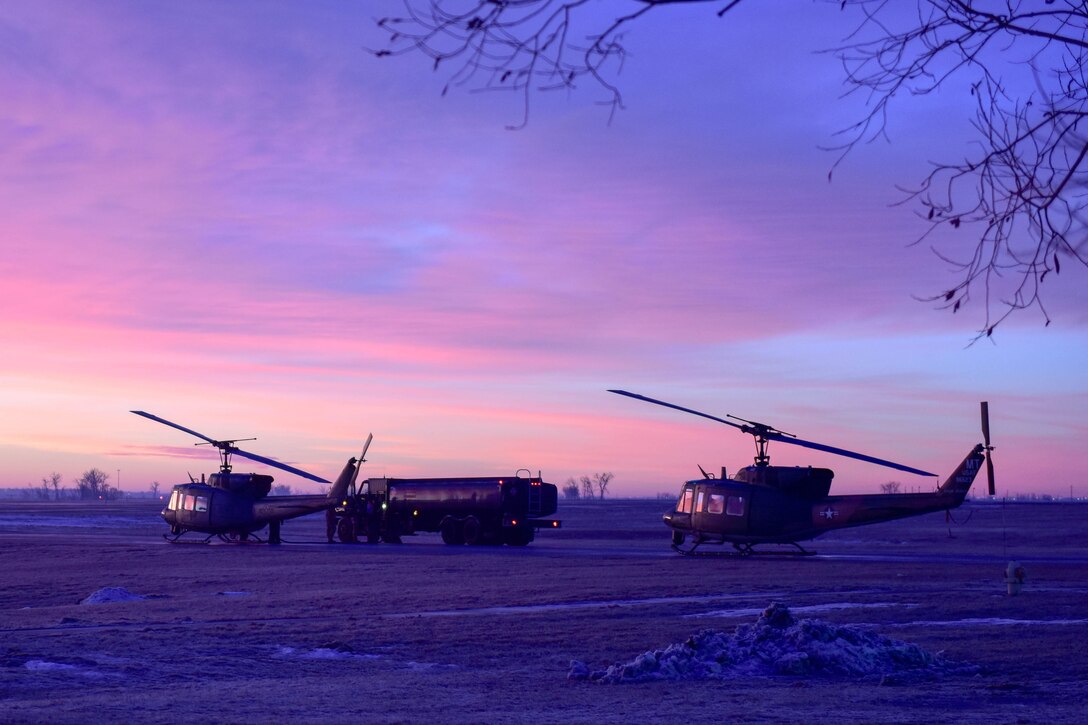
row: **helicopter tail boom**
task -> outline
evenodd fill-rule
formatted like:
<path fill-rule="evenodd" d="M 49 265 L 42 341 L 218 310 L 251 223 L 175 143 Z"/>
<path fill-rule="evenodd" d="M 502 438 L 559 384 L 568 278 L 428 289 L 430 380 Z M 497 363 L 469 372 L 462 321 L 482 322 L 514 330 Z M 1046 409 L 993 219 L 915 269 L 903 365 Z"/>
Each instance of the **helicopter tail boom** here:
<path fill-rule="evenodd" d="M 985 457 L 984 453 L 985 447 L 980 444 L 973 449 L 950 476 L 944 481 L 938 489 L 938 493 L 954 497 L 957 505 L 963 501 L 975 478 L 981 469 L 981 465 Z"/>
<path fill-rule="evenodd" d="M 341 472 L 327 494 L 328 499 L 334 501 L 342 500 L 356 480 L 364 462 L 366 453 L 373 439 L 373 434 L 369 434 L 359 458 L 349 458 Z"/>

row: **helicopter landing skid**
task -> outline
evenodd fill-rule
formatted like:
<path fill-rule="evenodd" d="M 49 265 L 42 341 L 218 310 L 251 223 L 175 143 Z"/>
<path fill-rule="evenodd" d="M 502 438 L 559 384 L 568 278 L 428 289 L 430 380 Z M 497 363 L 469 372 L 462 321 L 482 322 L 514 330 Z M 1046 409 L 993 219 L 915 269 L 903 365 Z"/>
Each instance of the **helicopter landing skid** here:
<path fill-rule="evenodd" d="M 814 556 L 817 552 L 807 550 L 796 542 L 787 542 L 796 549 L 796 551 L 786 550 L 756 550 L 754 543 L 732 543 L 734 551 L 696 551 L 704 541 L 695 541 L 689 548 L 685 549 L 676 544 L 672 545 L 673 550 L 685 556 L 695 556 L 729 558 L 743 558 L 755 555 L 804 556 Z"/>
<path fill-rule="evenodd" d="M 183 530 L 177 533 L 162 533 L 163 539 L 172 544 L 195 545 L 206 545 L 211 543 L 213 539 L 218 538 L 225 543 L 236 544 L 250 544 L 255 543 L 260 544 L 266 542 L 253 534 L 247 534 L 243 536 L 236 534 L 209 534 L 205 538 L 198 540 L 194 540 L 190 539 L 182 540 L 182 536 L 189 532 L 189 530 Z"/>
<path fill-rule="evenodd" d="M 188 533 L 188 530 L 184 530 L 177 533 L 165 533 L 161 535 L 168 543 L 175 544 L 191 545 L 208 544 L 215 535 L 210 535 L 203 539 L 199 540 L 190 540 L 192 539 L 182 540 L 181 537 Z"/>
<path fill-rule="evenodd" d="M 261 544 L 265 543 L 264 540 L 254 534 L 250 533 L 239 534 L 235 533 L 229 533 L 225 534 L 217 534 L 218 538 L 226 543 L 235 544 L 250 544 L 254 543 Z"/>

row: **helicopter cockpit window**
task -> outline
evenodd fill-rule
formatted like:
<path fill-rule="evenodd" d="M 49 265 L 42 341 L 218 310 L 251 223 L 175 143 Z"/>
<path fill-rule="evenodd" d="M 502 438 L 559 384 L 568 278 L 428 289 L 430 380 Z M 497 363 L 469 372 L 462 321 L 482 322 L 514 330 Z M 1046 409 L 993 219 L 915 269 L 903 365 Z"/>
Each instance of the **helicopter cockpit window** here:
<path fill-rule="evenodd" d="M 174 490 L 171 493 L 167 508 L 170 510 L 176 510 L 178 507 L 178 500 L 179 496 L 178 491 Z"/>
<path fill-rule="evenodd" d="M 707 512 L 711 514 L 722 514 L 724 510 L 725 496 L 721 494 L 710 494 L 708 503 Z"/>
<path fill-rule="evenodd" d="M 682 494 L 679 507 L 677 512 L 690 514 L 692 512 L 694 493 L 693 488 L 685 488 Z"/>
<path fill-rule="evenodd" d="M 702 512 L 704 508 L 704 500 L 705 496 L 703 491 L 699 491 L 697 495 L 696 501 L 695 512 Z"/>
<path fill-rule="evenodd" d="M 182 509 L 190 511 L 194 510 L 195 502 L 195 496 L 186 493 L 183 497 L 183 502 Z"/>
<path fill-rule="evenodd" d="M 208 509 L 208 498 L 203 496 L 196 496 L 195 499 L 195 505 L 194 510 L 198 512 L 206 512 Z"/>
<path fill-rule="evenodd" d="M 726 510 L 726 514 L 730 516 L 743 516 L 745 512 L 745 501 L 743 496 L 729 496 L 727 501 Z"/>

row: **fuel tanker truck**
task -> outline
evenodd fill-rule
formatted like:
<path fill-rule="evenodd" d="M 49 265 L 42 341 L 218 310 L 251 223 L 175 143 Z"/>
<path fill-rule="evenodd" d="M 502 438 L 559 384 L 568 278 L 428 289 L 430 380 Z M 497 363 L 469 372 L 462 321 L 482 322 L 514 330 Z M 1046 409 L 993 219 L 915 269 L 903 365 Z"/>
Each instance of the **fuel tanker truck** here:
<path fill-rule="evenodd" d="M 400 543 L 401 537 L 419 532 L 439 532 L 445 544 L 525 546 L 534 540 L 537 528 L 560 528 L 560 521 L 547 518 L 555 514 L 557 507 L 557 487 L 523 469 L 513 476 L 499 477 L 425 478 L 370 478 L 351 488 L 337 506 L 329 510 L 327 517 L 329 542 L 335 537 L 346 544 L 358 541 Z"/>

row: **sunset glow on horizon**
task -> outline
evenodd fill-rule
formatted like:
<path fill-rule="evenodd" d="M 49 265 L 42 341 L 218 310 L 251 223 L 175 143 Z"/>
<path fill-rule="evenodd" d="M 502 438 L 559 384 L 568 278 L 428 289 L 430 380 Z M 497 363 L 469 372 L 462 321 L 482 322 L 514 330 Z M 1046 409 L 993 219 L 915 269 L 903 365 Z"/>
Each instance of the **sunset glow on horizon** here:
<path fill-rule="evenodd" d="M 848 32 L 834 6 L 800 6 L 787 22 L 776 7 L 746 6 L 722 20 L 696 6 L 631 31 L 632 55 L 621 76 L 627 108 L 611 122 L 590 91 L 536 98 L 526 128 L 504 129 L 522 110 L 515 99 L 441 89 L 443 79 L 421 58 L 377 59 L 364 50 L 380 43 L 372 20 L 400 3 L 117 2 L 15 2 L 0 9 L 0 379 L 0 487 L 36 486 L 54 470 L 69 488 L 84 470 L 99 467 L 132 493 L 214 471 L 217 455 L 183 433 L 130 414 L 142 409 L 215 438 L 258 438 L 241 446 L 331 479 L 374 432 L 364 476 L 504 475 L 525 467 L 560 486 L 568 478 L 611 470 L 614 497 L 673 492 L 683 479 L 752 462 L 752 440 L 722 425 L 606 393 L 618 387 L 717 415 L 756 419 L 808 439 L 947 475 L 980 438 L 978 402 L 989 400 L 999 493 L 1088 494 L 1078 457 L 1088 436 L 1088 387 L 1080 363 L 1088 357 L 1085 269 L 1047 280 L 1049 328 L 1034 310 L 1013 317 L 989 340 L 967 345 L 984 319 L 981 294 L 955 316 L 917 300 L 954 285 L 955 274 L 918 238 L 925 228 L 896 188 L 918 182 L 935 156 L 961 153 L 970 141 L 970 103 L 952 93 L 899 105 L 885 142 L 856 149 L 827 181 L 834 133 L 856 118 L 858 98 L 844 99 L 836 59 L 818 53 Z M 836 493 L 875 492 L 890 479 L 929 491 L 934 482 L 813 451 L 771 444 L 773 463 L 834 468 Z M 299 493 L 321 487 L 272 470 Z M 235 470 L 266 469 L 237 459 Z"/>

